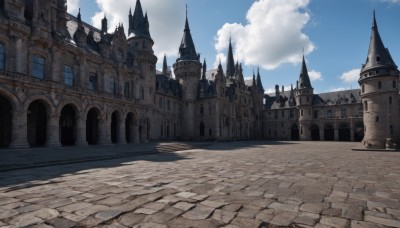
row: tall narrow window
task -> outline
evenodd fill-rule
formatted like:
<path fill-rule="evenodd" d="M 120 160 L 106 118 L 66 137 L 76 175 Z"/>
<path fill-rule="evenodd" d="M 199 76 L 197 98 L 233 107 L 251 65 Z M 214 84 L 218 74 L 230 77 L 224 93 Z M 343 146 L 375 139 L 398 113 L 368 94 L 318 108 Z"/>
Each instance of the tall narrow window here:
<path fill-rule="evenodd" d="M 5 55 L 4 46 L 1 42 L 0 45 L 0 70 L 4 70 L 5 68 Z"/>
<path fill-rule="evenodd" d="M 397 88 L 397 84 L 396 81 L 393 81 L 392 83 L 392 87 L 395 88 Z"/>
<path fill-rule="evenodd" d="M 341 111 L 341 117 L 343 117 L 341 118 L 346 117 L 347 113 L 346 112 L 346 108 L 342 108 Z"/>
<path fill-rule="evenodd" d="M 364 110 L 367 111 L 368 111 L 368 102 L 366 101 L 364 101 Z"/>
<path fill-rule="evenodd" d="M 69 86 L 73 86 L 74 84 L 74 76 L 72 67 L 68 65 L 64 65 L 64 81 L 65 85 Z"/>
<path fill-rule="evenodd" d="M 145 92 L 144 93 L 144 89 L 142 86 L 141 91 L 141 100 L 144 100 Z"/>
<path fill-rule="evenodd" d="M 117 91 L 116 84 L 116 80 L 114 78 L 110 78 L 109 83 L 109 88 L 110 94 L 115 95 L 116 95 L 116 89 Z"/>
<path fill-rule="evenodd" d="M 89 90 L 96 91 L 97 91 L 97 75 L 94 73 L 90 73 L 89 78 Z"/>
<path fill-rule="evenodd" d="M 382 82 L 380 81 L 378 81 L 378 89 L 381 89 L 382 87 Z"/>
<path fill-rule="evenodd" d="M 391 106 L 392 102 L 392 97 L 389 97 L 389 103 Z"/>
<path fill-rule="evenodd" d="M 318 111 L 314 111 L 314 119 L 318 119 Z"/>
<path fill-rule="evenodd" d="M 41 57 L 36 55 L 33 55 L 32 58 L 32 76 L 42 79 L 44 78 L 44 62 L 45 62 L 44 58 Z"/>
<path fill-rule="evenodd" d="M 285 116 L 285 112 L 286 111 L 282 110 L 282 118 L 286 117 Z"/>
<path fill-rule="evenodd" d="M 366 92 L 365 91 L 365 85 L 363 83 L 362 88 L 362 93 Z"/>
<path fill-rule="evenodd" d="M 127 98 L 131 97 L 130 96 L 130 94 L 129 89 L 130 89 L 129 86 L 130 88 L 129 82 L 126 82 L 124 86 L 124 96 Z"/>

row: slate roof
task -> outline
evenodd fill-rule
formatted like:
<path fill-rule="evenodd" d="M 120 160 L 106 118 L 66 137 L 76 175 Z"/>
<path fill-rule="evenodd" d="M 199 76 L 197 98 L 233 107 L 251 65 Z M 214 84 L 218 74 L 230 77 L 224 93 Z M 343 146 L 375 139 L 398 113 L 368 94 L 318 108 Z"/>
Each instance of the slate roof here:
<path fill-rule="evenodd" d="M 163 74 L 157 74 L 156 77 L 156 90 L 161 93 L 172 96 L 177 97 L 181 97 L 182 95 L 182 90 L 181 86 L 177 80 L 173 79 L 169 79 L 168 76 L 167 76 Z"/>

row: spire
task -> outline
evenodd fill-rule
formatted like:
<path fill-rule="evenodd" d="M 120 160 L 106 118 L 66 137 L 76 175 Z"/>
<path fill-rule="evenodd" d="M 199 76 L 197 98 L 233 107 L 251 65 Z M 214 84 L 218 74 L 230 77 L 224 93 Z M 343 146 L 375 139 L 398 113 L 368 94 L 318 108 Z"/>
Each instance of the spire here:
<path fill-rule="evenodd" d="M 163 66 L 162 71 L 164 75 L 167 75 L 168 73 L 168 68 L 166 56 L 164 53 L 163 64 Z"/>
<path fill-rule="evenodd" d="M 206 72 L 207 70 L 206 59 L 204 59 L 203 65 L 202 78 L 201 78 L 204 82 L 206 79 Z"/>
<path fill-rule="evenodd" d="M 243 71 L 241 62 L 238 67 L 238 76 L 237 80 L 243 82 L 244 82 Z"/>
<path fill-rule="evenodd" d="M 218 69 L 218 74 L 219 72 L 222 76 L 223 74 L 223 70 L 221 62 L 221 60 L 219 60 Z"/>
<path fill-rule="evenodd" d="M 103 17 L 102 22 L 101 35 L 102 35 L 106 34 L 108 30 L 108 22 L 106 16 L 106 14 L 104 14 L 104 19 Z"/>
<path fill-rule="evenodd" d="M 229 40 L 229 45 L 227 59 L 227 66 L 226 75 L 229 79 L 229 77 L 233 77 L 235 73 L 235 65 L 233 55 L 231 40 L 231 37 Z"/>
<path fill-rule="evenodd" d="M 262 84 L 261 77 L 259 71 L 259 67 L 257 70 L 257 79 L 256 83 L 257 81 L 257 85 L 259 92 L 265 93 L 263 92 L 265 91 Z"/>
<path fill-rule="evenodd" d="M 299 84 L 300 88 L 312 88 L 306 65 L 304 54 L 303 52 L 302 65 L 299 80 Z"/>
<path fill-rule="evenodd" d="M 184 32 L 181 43 L 179 49 L 179 53 L 180 55 L 177 61 L 184 60 L 190 60 L 199 61 L 200 56 L 197 54 L 193 40 L 190 30 L 189 23 L 188 24 L 187 5 L 186 7 L 186 18 Z"/>
<path fill-rule="evenodd" d="M 394 68 L 397 69 L 397 67 L 392 58 L 389 51 L 384 45 L 379 33 L 377 23 L 376 24 L 375 10 L 373 13 L 373 18 L 371 35 L 369 47 L 368 56 L 366 62 L 362 67 L 361 74 L 365 71 L 368 70 L 377 68 L 382 67 Z"/>
<path fill-rule="evenodd" d="M 128 19 L 129 23 L 128 31 L 128 35 L 132 33 L 133 31 L 133 19 L 131 7 L 130 7 Z"/>
<path fill-rule="evenodd" d="M 252 84 L 253 88 L 256 88 L 256 78 L 255 73 L 253 68 L 253 80 Z"/>
<path fill-rule="evenodd" d="M 81 23 L 81 16 L 80 7 L 79 9 L 77 17 L 79 23 L 80 21 Z"/>
<path fill-rule="evenodd" d="M 140 0 L 137 0 L 133 16 L 131 15 L 131 11 L 130 9 L 129 18 L 129 24 L 128 35 L 132 34 L 137 37 L 141 37 L 146 38 L 152 40 L 149 30 L 149 23 L 147 13 L 144 15 Z"/>

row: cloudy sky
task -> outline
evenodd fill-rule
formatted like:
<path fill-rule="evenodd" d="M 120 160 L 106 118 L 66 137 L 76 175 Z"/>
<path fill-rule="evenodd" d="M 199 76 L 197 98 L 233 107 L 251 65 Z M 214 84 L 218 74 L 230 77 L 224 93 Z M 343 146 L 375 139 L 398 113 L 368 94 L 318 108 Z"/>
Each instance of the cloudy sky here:
<path fill-rule="evenodd" d="M 255 1 L 247 0 L 141 0 L 144 11 L 148 12 L 151 36 L 155 42 L 154 50 L 161 64 L 162 56 L 166 53 L 169 65 L 175 61 L 183 31 L 185 16 L 185 4 L 188 5 L 189 22 L 196 48 L 207 61 L 215 66 L 221 59 L 224 69 L 229 37 L 232 37 L 235 59 L 243 63 L 245 76 L 250 77 L 254 69 L 259 67 L 265 89 L 272 92 L 276 83 L 288 88 L 298 80 L 303 49 L 315 92 L 324 92 L 345 89 L 358 88 L 357 80 L 360 67 L 365 61 L 367 55 L 372 19 L 372 12 L 375 8 L 380 33 L 384 43 L 389 49 L 396 63 L 400 63 L 400 40 L 397 34 L 400 34 L 400 0 L 259 0 Z M 136 0 L 68 0 L 68 11 L 75 16 L 80 7 L 83 20 L 100 28 L 100 21 L 106 13 L 109 23 L 110 33 L 118 23 L 123 23 L 128 28 L 127 20 L 130 6 L 134 10 Z"/>

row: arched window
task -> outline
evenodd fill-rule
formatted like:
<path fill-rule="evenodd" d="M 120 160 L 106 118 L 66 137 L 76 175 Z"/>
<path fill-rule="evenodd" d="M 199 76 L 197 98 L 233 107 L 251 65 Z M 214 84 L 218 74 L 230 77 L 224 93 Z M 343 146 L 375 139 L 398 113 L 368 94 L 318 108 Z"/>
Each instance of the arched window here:
<path fill-rule="evenodd" d="M 109 83 L 109 88 L 110 94 L 115 95 L 116 95 L 117 90 L 116 81 L 114 78 L 110 78 Z"/>
<path fill-rule="evenodd" d="M 4 70 L 5 68 L 5 57 L 4 46 L 1 42 L 0 45 L 0 70 Z"/>
<path fill-rule="evenodd" d="M 33 55 L 32 58 L 32 76 L 42 79 L 44 78 L 44 67 L 45 61 L 42 57 L 37 55 Z"/>
<path fill-rule="evenodd" d="M 205 136 L 205 126 L 203 122 L 201 122 L 200 125 L 200 136 Z"/>
<path fill-rule="evenodd" d="M 90 73 L 89 76 L 89 90 L 93 91 L 97 91 L 97 75 L 94 73 Z"/>

